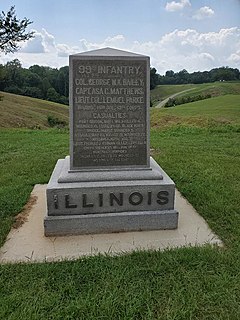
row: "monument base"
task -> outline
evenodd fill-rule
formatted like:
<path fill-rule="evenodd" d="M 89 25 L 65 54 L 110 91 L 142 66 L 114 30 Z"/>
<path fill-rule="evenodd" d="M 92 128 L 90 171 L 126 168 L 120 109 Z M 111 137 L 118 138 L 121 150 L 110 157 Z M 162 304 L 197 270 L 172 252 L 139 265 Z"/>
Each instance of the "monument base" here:
<path fill-rule="evenodd" d="M 45 233 L 46 236 L 54 236 L 71 235 L 88 234 L 109 233 L 122 232 L 156 230 L 177 229 L 178 213 L 176 210 L 169 210 L 167 211 L 152 211 L 130 212 L 99 214 L 80 215 L 62 216 L 47 216 L 44 221 Z"/>
<path fill-rule="evenodd" d="M 168 176 L 152 158 L 150 160 L 150 168 L 141 170 L 102 171 L 102 178 L 100 170 L 90 182 L 86 172 L 71 172 L 69 166 L 69 157 L 58 160 L 47 187 L 47 215 L 44 220 L 44 228 L 46 236 L 52 236 L 105 233 L 133 231 L 148 230 L 176 229 L 178 225 L 178 213 L 174 208 L 175 187 L 174 183 Z M 125 179 L 128 175 L 129 179 Z"/>

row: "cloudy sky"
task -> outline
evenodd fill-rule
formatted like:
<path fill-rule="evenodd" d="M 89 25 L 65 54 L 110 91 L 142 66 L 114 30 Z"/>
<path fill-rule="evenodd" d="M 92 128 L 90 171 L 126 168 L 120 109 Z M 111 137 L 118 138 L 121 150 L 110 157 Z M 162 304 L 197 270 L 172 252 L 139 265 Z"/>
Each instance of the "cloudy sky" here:
<path fill-rule="evenodd" d="M 33 21 L 30 28 L 35 31 L 35 38 L 23 44 L 20 51 L 11 55 L 0 54 L 0 63 L 4 63 L 17 57 L 21 61 L 24 67 L 28 67 L 34 64 L 45 65 L 57 68 L 68 64 L 68 58 L 69 54 L 105 47 L 111 47 L 148 55 L 151 57 L 151 65 L 155 67 L 161 75 L 168 70 L 178 71 L 186 68 L 189 72 L 209 70 L 215 67 L 225 66 L 240 68 L 240 0 L 127 0 L 1 0 L 0 10 L 6 11 L 14 4 L 18 18 L 26 17 Z"/>

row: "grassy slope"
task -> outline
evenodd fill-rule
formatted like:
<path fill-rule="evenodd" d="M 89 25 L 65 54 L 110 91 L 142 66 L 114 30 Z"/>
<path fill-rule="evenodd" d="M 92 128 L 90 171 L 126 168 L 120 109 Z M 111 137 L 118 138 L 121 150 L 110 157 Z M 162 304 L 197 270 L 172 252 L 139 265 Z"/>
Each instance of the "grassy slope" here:
<path fill-rule="evenodd" d="M 168 126 L 170 124 L 188 124 L 205 126 L 216 123 L 229 124 L 239 123 L 240 115 L 240 95 L 232 95 L 228 94 L 228 95 L 207 99 L 170 108 L 152 109 L 151 114 L 152 127 Z"/>
<path fill-rule="evenodd" d="M 154 105 L 172 95 L 173 94 L 189 89 L 192 89 L 189 91 L 179 95 L 178 97 L 185 96 L 194 96 L 200 94 L 210 94 L 213 96 L 219 96 L 227 94 L 240 94 L 240 82 L 216 82 L 214 83 L 199 84 L 171 85 L 158 85 L 155 89 L 151 91 L 151 99 Z"/>
<path fill-rule="evenodd" d="M 135 253 L 112 258 L 101 256 L 70 262 L 27 265 L 10 265 L 0 266 L 0 319 L 149 319 L 184 320 L 190 319 L 209 320 L 221 319 L 238 320 L 240 316 L 240 207 L 239 199 L 240 182 L 240 129 L 239 104 L 233 96 L 211 99 L 212 107 L 206 107 L 206 101 L 201 101 L 196 104 L 179 106 L 175 108 L 152 110 L 152 119 L 151 144 L 156 159 L 174 180 L 180 190 L 206 219 L 215 232 L 224 240 L 226 247 L 222 249 L 214 248 L 190 248 L 160 252 Z M 55 162 L 59 157 L 63 157 L 68 151 L 68 133 L 55 130 L 41 131 L 0 129 L 0 148 L 5 151 L 0 155 L 2 190 L 0 190 L 1 216 L 0 232 L 3 240 L 11 224 L 11 214 L 20 210 L 34 184 L 47 182 Z M 174 119 L 162 125 L 162 118 Z M 227 99 L 220 107 L 221 99 Z M 206 118 L 212 121 L 201 120 Z"/>
<path fill-rule="evenodd" d="M 195 85 L 191 84 L 186 84 L 182 85 L 160 85 L 155 88 L 156 89 L 151 90 L 151 99 L 154 105 L 172 95 L 179 92 L 186 90 L 191 89 L 195 87 Z"/>
<path fill-rule="evenodd" d="M 21 96 L 7 93 L 1 91 L 0 94 L 4 98 L 0 102 L 0 127 L 7 128 L 9 127 L 14 128 L 32 128 L 30 129 L 39 128 L 48 128 L 49 126 L 47 120 L 48 116 L 52 116 L 60 120 L 68 122 L 68 107 L 64 105 L 38 99 Z"/>

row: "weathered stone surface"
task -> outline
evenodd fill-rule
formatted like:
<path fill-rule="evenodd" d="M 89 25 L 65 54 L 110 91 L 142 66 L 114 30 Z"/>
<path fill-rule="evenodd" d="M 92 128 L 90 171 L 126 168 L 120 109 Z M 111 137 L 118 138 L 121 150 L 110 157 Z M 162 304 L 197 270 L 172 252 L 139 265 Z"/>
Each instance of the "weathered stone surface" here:
<path fill-rule="evenodd" d="M 70 56 L 70 158 L 59 159 L 47 187 L 47 216 L 44 221 L 45 235 L 49 236 L 79 234 L 147 230 L 170 229 L 177 228 L 178 220 L 178 213 L 174 208 L 175 184 L 150 156 L 149 140 L 150 136 L 149 119 L 149 94 L 150 82 L 149 57 L 107 48 Z"/>
<path fill-rule="evenodd" d="M 59 160 L 56 166 L 48 185 L 47 192 L 47 197 L 48 215 L 78 215 L 106 213 L 118 212 L 137 211 L 172 210 L 174 207 L 175 186 L 173 182 L 159 166 L 156 162 L 154 163 L 159 172 L 159 176 L 164 178 L 161 180 L 144 180 L 140 178 L 141 171 L 139 171 L 139 179 L 117 180 L 93 181 L 89 182 L 59 183 L 58 178 L 64 166 L 64 160 Z"/>
<path fill-rule="evenodd" d="M 91 170 L 91 169 L 84 171 L 76 171 L 70 170 L 70 159 L 68 155 L 64 160 L 64 162 L 61 171 L 59 174 L 58 181 L 59 183 L 76 182 L 84 182 L 90 181 L 88 182 L 101 181 L 108 181 L 113 180 L 111 181 L 134 180 L 162 180 L 163 178 L 160 170 L 158 165 L 154 159 L 150 157 L 150 168 L 130 168 L 132 169 L 125 168 L 121 168 L 114 170 L 113 169 L 109 170 L 99 169 L 101 170 Z"/>
<path fill-rule="evenodd" d="M 119 50 L 107 49 L 99 52 L 96 50 L 91 56 L 87 53 L 70 56 L 70 88 L 71 128 L 71 169 L 127 167 L 145 167 L 149 166 L 149 141 L 148 118 L 149 96 L 149 57 L 127 53 Z"/>
<path fill-rule="evenodd" d="M 87 234 L 109 233 L 116 232 L 141 231 L 144 230 L 155 230 L 176 229 L 178 225 L 178 212 L 175 210 L 170 210 L 166 211 L 153 211 L 133 212 L 115 213 L 94 215 L 94 214 L 87 215 L 69 216 L 54 216 L 56 217 L 49 216 L 45 218 L 44 223 L 46 236 L 60 236 L 64 235 Z"/>

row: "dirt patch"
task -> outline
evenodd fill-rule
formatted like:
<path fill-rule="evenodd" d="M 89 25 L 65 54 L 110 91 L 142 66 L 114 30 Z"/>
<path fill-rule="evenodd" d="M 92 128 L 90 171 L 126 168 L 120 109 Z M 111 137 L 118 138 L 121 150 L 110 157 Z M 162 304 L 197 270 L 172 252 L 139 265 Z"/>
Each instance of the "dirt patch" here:
<path fill-rule="evenodd" d="M 182 118 L 176 116 L 170 115 L 164 115 L 166 116 L 162 116 L 156 119 L 152 118 L 151 121 L 151 127 L 154 128 L 170 126 L 174 124 L 181 124 L 183 122 Z"/>
<path fill-rule="evenodd" d="M 28 219 L 29 212 L 30 212 L 33 206 L 34 205 L 36 204 L 38 197 L 36 196 L 30 196 L 30 198 L 26 205 L 24 207 L 22 211 L 15 217 L 13 225 L 13 228 L 17 229 L 21 227 Z"/>
<path fill-rule="evenodd" d="M 226 124 L 227 125 L 232 123 L 230 120 L 223 117 L 218 117 L 216 120 L 216 122 L 222 124 Z"/>

